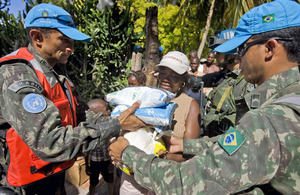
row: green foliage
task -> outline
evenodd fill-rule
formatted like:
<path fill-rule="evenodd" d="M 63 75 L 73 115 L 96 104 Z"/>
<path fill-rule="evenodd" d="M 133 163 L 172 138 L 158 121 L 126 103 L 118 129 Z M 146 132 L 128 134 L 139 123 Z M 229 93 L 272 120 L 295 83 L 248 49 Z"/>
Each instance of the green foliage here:
<path fill-rule="evenodd" d="M 125 4 L 125 9 L 120 10 L 120 7 L 115 4 L 111 10 L 102 12 L 96 9 L 97 0 L 88 0 L 84 1 L 78 0 L 73 0 L 74 6 L 69 7 L 70 11 L 76 18 L 77 26 L 79 30 L 89 35 L 92 39 L 89 43 L 75 42 L 75 53 L 71 57 L 67 66 L 64 66 L 64 70 L 74 83 L 77 90 L 83 99 L 87 100 L 98 97 L 102 98 L 106 94 L 120 89 L 125 87 L 125 80 L 130 67 L 128 67 L 127 63 L 131 55 L 134 44 L 138 38 L 134 33 L 134 23 L 130 10 L 130 3 Z"/>
<path fill-rule="evenodd" d="M 21 18 L 21 14 L 20 12 L 17 18 L 12 14 L 8 14 L 8 10 L 1 10 L 0 13 L 0 46 L 1 44 L 0 56 L 3 56 L 17 49 L 22 46 L 26 46 L 27 45 L 26 36 L 26 32 L 23 26 L 23 24 Z"/>
<path fill-rule="evenodd" d="M 138 44 L 142 47 L 146 46 L 145 45 L 145 36 L 146 38 L 145 32 L 145 28 L 146 18 L 145 20 L 146 14 L 146 9 L 150 8 L 151 7 L 157 6 L 157 4 L 153 2 L 149 2 L 146 0 L 125 0 L 120 3 L 120 1 L 118 1 L 121 7 L 125 7 L 123 6 L 129 3 L 130 5 L 131 3 L 130 12 L 132 15 L 134 23 L 134 33 L 135 33 L 140 36 L 137 44 Z"/>
<path fill-rule="evenodd" d="M 168 5 L 167 7 L 163 7 L 158 9 L 158 19 L 159 39 L 161 44 L 164 48 L 166 54 L 167 51 L 175 50 L 176 46 L 180 44 L 181 36 L 181 30 L 177 28 L 181 26 L 180 25 L 176 25 L 175 21 L 179 10 L 179 6 Z"/>
<path fill-rule="evenodd" d="M 198 0 L 190 0 L 176 1 L 172 1 L 160 0 L 162 1 L 156 0 L 149 1 L 143 0 L 131 0 L 132 3 L 133 1 L 132 12 L 139 17 L 138 18 L 135 23 L 135 32 L 143 33 L 145 24 L 145 13 L 146 8 L 156 5 L 153 2 L 157 3 L 158 9 L 158 19 L 159 37 L 160 45 L 164 46 L 165 53 L 169 51 L 176 50 L 182 51 L 187 54 L 192 50 L 197 50 L 200 44 L 204 30 L 205 25 L 208 12 L 210 5 L 210 1 Z M 213 26 L 220 26 L 221 21 L 219 16 L 217 19 L 213 21 L 215 25 Z M 210 28 L 209 32 L 209 36 L 214 34 L 215 28 Z M 209 50 L 207 47 L 204 53 L 207 54 Z M 220 6 L 217 7 L 221 12 Z M 145 44 L 139 44 L 142 46 Z"/>
<path fill-rule="evenodd" d="M 168 4 L 166 7 L 159 8 L 158 20 L 159 26 L 159 38 L 161 45 L 165 48 L 166 52 L 174 50 L 178 50 L 183 52 L 187 54 L 192 50 L 198 50 L 202 36 L 204 28 L 206 22 L 207 12 L 202 10 L 207 10 L 209 9 L 208 5 L 206 6 L 199 1 L 195 2 L 191 1 L 185 1 L 180 5 L 175 4 L 175 5 Z"/>
<path fill-rule="evenodd" d="M 246 0 L 242 1 L 236 0 L 226 0 L 227 7 L 225 11 L 224 12 L 224 19 L 223 21 L 225 25 L 230 25 L 234 27 L 235 28 L 238 24 L 238 22 L 242 15 L 244 14 L 254 7 L 255 7 L 264 3 L 271 2 L 271 0 L 254 0 L 256 1 L 250 0 Z"/>

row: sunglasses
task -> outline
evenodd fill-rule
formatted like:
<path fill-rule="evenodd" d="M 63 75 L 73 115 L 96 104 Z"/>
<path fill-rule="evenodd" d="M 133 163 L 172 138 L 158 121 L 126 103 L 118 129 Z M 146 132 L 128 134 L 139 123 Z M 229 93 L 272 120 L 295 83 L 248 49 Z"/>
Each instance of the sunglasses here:
<path fill-rule="evenodd" d="M 53 18 L 63 23 L 64 24 L 72 27 L 75 26 L 75 23 L 70 15 L 57 15 L 53 16 L 44 16 L 38 17 L 31 21 L 32 24 L 35 20 L 42 18 Z"/>
<path fill-rule="evenodd" d="M 245 54 L 248 49 L 249 48 L 254 45 L 263 43 L 269 40 L 269 39 L 273 39 L 283 41 L 291 41 L 294 39 L 292 38 L 284 38 L 276 37 L 273 37 L 269 38 L 265 38 L 257 40 L 247 43 L 245 43 L 237 47 L 237 54 L 241 57 Z"/>

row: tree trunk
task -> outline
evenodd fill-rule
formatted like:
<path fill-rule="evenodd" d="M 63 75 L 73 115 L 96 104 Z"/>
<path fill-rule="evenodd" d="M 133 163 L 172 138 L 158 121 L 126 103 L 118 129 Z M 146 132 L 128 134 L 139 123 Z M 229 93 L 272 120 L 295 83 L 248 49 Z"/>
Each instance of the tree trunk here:
<path fill-rule="evenodd" d="M 132 52 L 131 67 L 131 71 L 137 71 L 142 69 L 142 60 L 143 54 L 139 52 L 135 53 L 137 52 Z"/>
<path fill-rule="evenodd" d="M 211 24 L 211 20 L 213 13 L 215 2 L 215 0 L 212 0 L 211 5 L 207 19 L 204 33 L 203 34 L 203 35 L 200 46 L 199 46 L 197 55 L 200 60 L 201 58 L 201 57 L 206 41 L 209 30 Z"/>
<path fill-rule="evenodd" d="M 159 52 L 158 31 L 158 22 L 157 18 L 158 12 L 158 8 L 156 7 L 151 7 L 146 10 L 146 40 L 145 61 L 143 71 L 146 75 L 147 79 L 146 85 L 149 86 L 153 86 L 155 87 L 157 82 L 156 78 L 153 77 L 155 76 L 148 74 L 151 72 L 155 69 L 155 67 L 159 62 Z"/>

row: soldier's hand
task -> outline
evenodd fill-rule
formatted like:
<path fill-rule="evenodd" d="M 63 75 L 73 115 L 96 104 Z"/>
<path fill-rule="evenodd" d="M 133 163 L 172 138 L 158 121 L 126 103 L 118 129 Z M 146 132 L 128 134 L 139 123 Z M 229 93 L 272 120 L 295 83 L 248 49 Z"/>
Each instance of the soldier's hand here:
<path fill-rule="evenodd" d="M 169 148 L 170 153 L 184 152 L 183 151 L 183 139 L 172 136 L 170 139 L 170 150 Z"/>
<path fill-rule="evenodd" d="M 119 166 L 122 164 L 121 157 L 122 151 L 129 145 L 130 145 L 127 139 L 122 136 L 119 136 L 116 141 L 114 141 L 110 144 L 109 149 L 109 154 L 111 158 L 112 163 L 118 167 Z"/>
<path fill-rule="evenodd" d="M 121 129 L 126 130 L 136 130 L 142 127 L 144 127 L 147 125 L 144 123 L 133 114 L 138 107 L 140 106 L 141 102 L 139 101 L 137 101 L 130 107 L 126 110 L 121 113 L 118 118 L 119 121 L 121 125 Z"/>

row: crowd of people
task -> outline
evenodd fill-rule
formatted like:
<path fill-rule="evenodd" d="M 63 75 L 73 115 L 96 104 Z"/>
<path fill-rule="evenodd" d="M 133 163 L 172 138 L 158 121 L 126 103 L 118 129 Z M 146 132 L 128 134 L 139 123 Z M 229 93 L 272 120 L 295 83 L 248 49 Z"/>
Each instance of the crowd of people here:
<path fill-rule="evenodd" d="M 94 194 L 100 174 L 110 186 L 110 194 L 296 194 L 300 194 L 300 150 L 300 65 L 300 4 L 291 0 L 276 0 L 256 7 L 242 16 L 236 29 L 226 29 L 215 36 L 210 37 L 209 46 L 211 50 L 206 59 L 200 59 L 196 50 L 192 50 L 188 57 L 180 51 L 171 51 L 162 56 L 157 68 L 157 87 L 175 95 L 170 101 L 177 104 L 171 124 L 168 128 L 173 134 L 161 136 L 167 150 L 150 155 L 130 144 L 128 140 L 122 136 L 122 130 L 134 131 L 140 128 L 149 126 L 134 115 L 135 110 L 139 108 L 141 101 L 136 102 L 116 118 L 110 117 L 110 111 L 106 101 L 99 99 L 94 99 L 86 103 L 79 101 L 71 81 L 66 77 L 57 73 L 53 68 L 56 64 L 66 64 L 70 55 L 74 52 L 73 40 L 88 42 L 90 37 L 79 31 L 76 27 L 70 14 L 61 8 L 51 4 L 39 4 L 30 10 L 25 19 L 25 26 L 29 43 L 28 47 L 23 47 L 0 59 L 0 84 L 1 130 L 6 130 L 1 135 L 1 175 L 0 194 L 16 194 L 20 195 L 43 194 L 67 194 L 64 187 L 65 171 L 72 166 L 77 156 L 86 156 L 86 170 L 90 178 L 89 194 Z M 146 86 L 146 76 L 140 69 L 128 75 L 128 87 Z M 118 169 L 125 165 L 132 170 L 133 174 L 126 174 Z M 116 171 L 121 183 L 114 185 Z"/>

